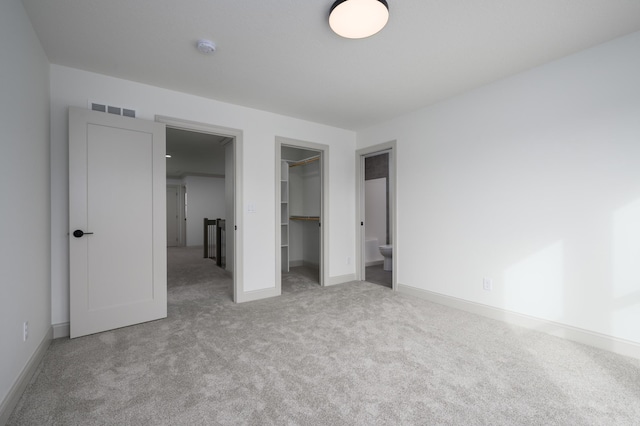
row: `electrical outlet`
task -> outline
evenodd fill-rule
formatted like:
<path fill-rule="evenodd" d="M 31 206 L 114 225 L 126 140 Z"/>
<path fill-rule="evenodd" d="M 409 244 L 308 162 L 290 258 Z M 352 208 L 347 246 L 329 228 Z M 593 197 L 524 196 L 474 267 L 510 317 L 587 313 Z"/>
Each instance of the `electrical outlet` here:
<path fill-rule="evenodd" d="M 483 278 L 483 289 L 486 291 L 492 291 L 493 287 L 493 280 L 489 278 Z"/>
<path fill-rule="evenodd" d="M 28 321 L 27 321 L 23 323 L 23 341 L 27 341 L 28 337 Z"/>
<path fill-rule="evenodd" d="M 347 265 L 350 265 L 351 263 L 351 257 L 347 257 Z"/>

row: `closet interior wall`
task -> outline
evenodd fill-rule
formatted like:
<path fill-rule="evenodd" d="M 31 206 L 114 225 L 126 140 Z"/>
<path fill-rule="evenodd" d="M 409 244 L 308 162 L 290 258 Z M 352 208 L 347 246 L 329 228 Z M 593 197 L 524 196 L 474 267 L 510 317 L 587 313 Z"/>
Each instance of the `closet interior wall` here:
<path fill-rule="evenodd" d="M 287 271 L 287 267 L 305 266 L 317 269 L 320 265 L 320 231 L 319 222 L 321 207 L 321 163 L 318 152 L 288 147 L 283 147 L 282 158 L 288 165 L 288 193 L 286 197 L 289 211 L 288 224 L 288 258 L 286 266 L 283 258 L 283 271 Z"/>

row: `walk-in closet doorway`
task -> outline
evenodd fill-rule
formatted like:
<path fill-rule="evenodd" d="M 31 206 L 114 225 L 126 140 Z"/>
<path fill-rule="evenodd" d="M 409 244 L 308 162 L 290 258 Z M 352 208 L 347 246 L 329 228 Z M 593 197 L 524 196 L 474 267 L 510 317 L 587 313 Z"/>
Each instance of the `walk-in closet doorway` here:
<path fill-rule="evenodd" d="M 326 269 L 328 228 L 328 146 L 314 143 L 283 138 L 276 138 L 276 283 L 279 294 L 303 290 L 317 285 L 324 286 L 327 275 Z"/>

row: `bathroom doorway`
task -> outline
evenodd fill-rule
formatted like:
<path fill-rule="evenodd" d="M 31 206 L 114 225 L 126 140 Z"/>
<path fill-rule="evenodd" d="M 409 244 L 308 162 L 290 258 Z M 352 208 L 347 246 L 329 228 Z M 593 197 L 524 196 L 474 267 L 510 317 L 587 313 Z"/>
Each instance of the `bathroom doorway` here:
<path fill-rule="evenodd" d="M 328 170 L 328 146 L 319 144 L 276 137 L 276 282 L 280 294 L 300 291 L 317 286 L 323 286 L 326 275 L 325 264 L 325 240 L 329 226 L 325 221 L 327 204 L 326 193 Z"/>
<path fill-rule="evenodd" d="M 358 192 L 358 217 L 360 224 L 358 251 L 357 252 L 359 279 L 394 289 L 396 281 L 397 247 L 396 241 L 395 208 L 395 141 L 358 151 L 356 168 L 357 172 Z"/>

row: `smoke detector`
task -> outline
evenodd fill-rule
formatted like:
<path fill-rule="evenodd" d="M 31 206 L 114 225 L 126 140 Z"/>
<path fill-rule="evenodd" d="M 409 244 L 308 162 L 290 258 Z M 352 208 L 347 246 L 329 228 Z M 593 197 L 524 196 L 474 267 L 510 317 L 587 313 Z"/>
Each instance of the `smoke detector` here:
<path fill-rule="evenodd" d="M 199 40 L 196 45 L 198 51 L 204 54 L 210 54 L 214 53 L 216 49 L 216 45 L 212 41 L 206 40 L 202 39 L 204 40 Z"/>

